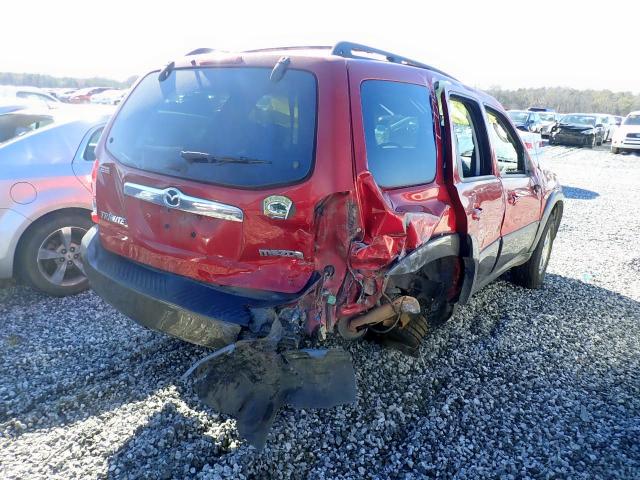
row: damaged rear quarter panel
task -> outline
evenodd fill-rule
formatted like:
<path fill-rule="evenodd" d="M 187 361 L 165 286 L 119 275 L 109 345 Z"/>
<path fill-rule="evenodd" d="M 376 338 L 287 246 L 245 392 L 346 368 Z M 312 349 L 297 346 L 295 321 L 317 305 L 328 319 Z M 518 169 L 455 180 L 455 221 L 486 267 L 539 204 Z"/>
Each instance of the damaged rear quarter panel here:
<path fill-rule="evenodd" d="M 449 193 L 445 185 L 443 166 L 444 158 L 438 106 L 433 92 L 431 75 L 427 70 L 405 69 L 394 69 L 390 75 L 389 65 L 381 63 L 374 65 L 350 64 L 349 77 L 356 175 L 356 192 L 360 223 L 363 231 L 352 244 L 349 259 L 350 271 L 343 290 L 338 316 L 348 316 L 360 313 L 374 306 L 381 297 L 384 273 L 393 263 L 435 236 L 455 232 L 456 220 Z M 398 81 L 422 85 L 430 91 L 436 149 L 436 176 L 432 183 L 384 190 L 378 187 L 367 167 L 366 145 L 361 103 L 360 86 L 363 81 L 372 79 Z"/>

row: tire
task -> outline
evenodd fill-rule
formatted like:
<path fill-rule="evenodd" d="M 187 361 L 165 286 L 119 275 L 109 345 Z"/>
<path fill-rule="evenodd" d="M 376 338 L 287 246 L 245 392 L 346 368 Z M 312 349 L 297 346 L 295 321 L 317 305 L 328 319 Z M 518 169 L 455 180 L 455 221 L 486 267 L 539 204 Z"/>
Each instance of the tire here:
<path fill-rule="evenodd" d="M 78 211 L 71 211 L 51 214 L 36 222 L 26 231 L 21 240 L 17 256 L 17 273 L 20 279 L 44 293 L 54 296 L 63 296 L 75 294 L 85 290 L 90 286 L 82 268 L 82 262 L 80 256 L 80 242 L 84 233 L 90 229 L 93 224 L 88 214 L 84 214 Z"/>
<path fill-rule="evenodd" d="M 585 142 L 585 146 L 588 148 L 594 148 L 596 145 L 596 139 L 595 134 L 591 139 L 587 139 Z"/>
<path fill-rule="evenodd" d="M 428 323 L 423 315 L 414 315 L 410 322 L 404 328 L 397 326 L 387 333 L 381 334 L 376 333 L 374 329 L 370 327 L 369 332 L 373 340 L 386 346 L 397 350 L 408 355 L 414 356 L 418 356 L 420 346 L 428 331 Z"/>
<path fill-rule="evenodd" d="M 538 289 L 542 287 L 546 273 L 548 263 L 551 253 L 557 227 L 555 214 L 552 214 L 547 222 L 536 247 L 530 259 L 524 264 L 513 268 L 511 272 L 512 280 L 515 284 L 531 289 Z"/>
<path fill-rule="evenodd" d="M 613 147 L 612 146 L 611 151 L 614 154 L 618 154 L 620 153 L 620 149 L 618 148 Z"/>

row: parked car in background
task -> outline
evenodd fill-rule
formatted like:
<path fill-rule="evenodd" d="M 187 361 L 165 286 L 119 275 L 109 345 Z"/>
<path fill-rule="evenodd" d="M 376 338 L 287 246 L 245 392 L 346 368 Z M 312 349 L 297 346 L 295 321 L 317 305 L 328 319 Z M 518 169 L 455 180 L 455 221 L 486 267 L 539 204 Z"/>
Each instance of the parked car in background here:
<path fill-rule="evenodd" d="M 603 124 L 605 131 L 603 142 L 604 143 L 612 140 L 614 134 L 618 127 L 616 123 L 616 120 L 614 116 L 609 114 L 599 114 L 599 122 Z"/>
<path fill-rule="evenodd" d="M 555 113 L 555 109 L 548 108 L 544 107 L 530 107 L 526 110 L 534 112 L 548 112 Z"/>
<path fill-rule="evenodd" d="M 88 88 L 84 88 L 76 91 L 70 95 L 68 99 L 69 103 L 89 103 L 92 96 L 110 89 L 109 87 L 92 87 Z"/>
<path fill-rule="evenodd" d="M 122 99 L 126 94 L 127 90 L 121 89 L 109 89 L 91 96 L 90 103 L 98 104 L 115 105 L 119 104 Z"/>
<path fill-rule="evenodd" d="M 543 125 L 539 113 L 522 110 L 508 110 L 508 114 L 515 126 L 519 129 L 532 132 L 540 133 Z"/>
<path fill-rule="evenodd" d="M 622 123 L 625 117 L 619 116 L 616 115 L 615 117 L 614 115 L 615 121 L 616 126 L 620 126 Z"/>
<path fill-rule="evenodd" d="M 56 98 L 43 90 L 36 87 L 22 86 L 0 86 L 0 101 L 4 103 L 12 101 L 35 105 L 39 104 L 47 107 L 48 108 L 57 108 L 61 102 Z"/>
<path fill-rule="evenodd" d="M 616 154 L 625 151 L 640 151 L 640 111 L 635 111 L 630 113 L 626 117 L 613 135 L 611 147 L 611 151 Z"/>
<path fill-rule="evenodd" d="M 558 144 L 584 146 L 592 148 L 603 143 L 605 132 L 605 128 L 601 121 L 601 117 L 596 114 L 573 113 L 564 115 L 561 122 L 557 124 L 551 129 L 549 139 L 549 145 Z"/>
<path fill-rule="evenodd" d="M 549 111 L 544 111 L 538 112 L 540 118 L 541 128 L 539 134 L 544 138 L 548 138 L 551 129 L 557 122 L 557 116 L 555 112 Z"/>
<path fill-rule="evenodd" d="M 45 91 L 56 98 L 62 102 L 66 95 L 67 97 L 77 90 L 78 89 L 72 88 L 46 88 Z"/>
<path fill-rule="evenodd" d="M 57 98 L 59 98 L 62 102 L 69 103 L 70 97 L 75 94 L 78 90 L 77 88 L 70 88 L 72 89 L 67 89 L 64 91 L 58 94 Z"/>
<path fill-rule="evenodd" d="M 60 296 L 79 292 L 88 286 L 80 258 L 80 240 L 91 225 L 90 213 L 92 208 L 90 176 L 94 158 L 94 150 L 102 129 L 113 111 L 108 107 L 88 107 L 56 110 L 22 110 L 0 115 L 0 278 L 16 277 L 49 294 Z"/>

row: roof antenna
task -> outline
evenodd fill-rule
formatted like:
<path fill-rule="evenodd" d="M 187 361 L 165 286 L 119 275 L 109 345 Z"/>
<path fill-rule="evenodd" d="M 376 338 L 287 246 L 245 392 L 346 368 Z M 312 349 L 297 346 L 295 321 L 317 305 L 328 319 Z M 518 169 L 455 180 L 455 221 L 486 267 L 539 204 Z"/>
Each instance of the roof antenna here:
<path fill-rule="evenodd" d="M 161 82 L 165 81 L 169 76 L 172 72 L 175 66 L 175 62 L 171 61 L 173 62 L 168 63 L 165 68 L 161 71 L 157 79 Z"/>
<path fill-rule="evenodd" d="M 291 62 L 291 58 L 283 55 L 278 61 L 272 70 L 270 76 L 270 80 L 275 83 L 281 80 L 286 72 Z"/>

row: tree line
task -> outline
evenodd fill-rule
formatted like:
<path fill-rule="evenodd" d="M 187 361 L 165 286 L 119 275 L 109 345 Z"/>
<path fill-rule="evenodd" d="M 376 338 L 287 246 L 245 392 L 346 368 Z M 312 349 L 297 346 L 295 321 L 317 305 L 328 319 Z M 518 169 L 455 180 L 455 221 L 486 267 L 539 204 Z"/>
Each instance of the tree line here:
<path fill-rule="evenodd" d="M 55 77 L 50 75 L 26 73 L 0 72 L 0 85 L 10 85 L 29 86 L 45 88 L 79 88 L 99 86 L 115 88 L 127 88 L 131 86 L 136 79 L 135 75 L 122 82 L 111 79 L 99 77 L 85 78 L 61 77 Z"/>
<path fill-rule="evenodd" d="M 606 113 L 625 116 L 631 111 L 640 109 L 640 95 L 629 92 L 613 92 L 609 90 L 580 90 L 564 87 L 522 88 L 513 90 L 503 89 L 499 87 L 492 87 L 485 91 L 493 96 L 507 109 L 525 109 L 531 106 L 552 108 L 561 113 L 579 112 L 590 113 Z"/>

